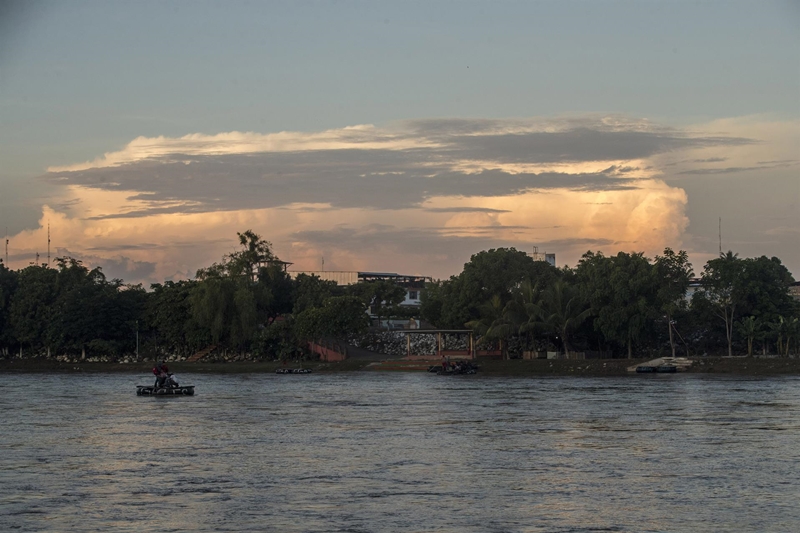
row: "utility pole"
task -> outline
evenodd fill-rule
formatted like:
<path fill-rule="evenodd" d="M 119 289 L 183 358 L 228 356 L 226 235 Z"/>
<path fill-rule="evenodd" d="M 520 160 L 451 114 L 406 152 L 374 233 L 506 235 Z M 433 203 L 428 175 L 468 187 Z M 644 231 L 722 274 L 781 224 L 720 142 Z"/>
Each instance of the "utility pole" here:
<path fill-rule="evenodd" d="M 5 240 L 5 263 L 7 268 L 10 268 L 8 262 L 9 262 L 8 249 L 9 242 L 8 233 L 8 228 L 6 225 Z"/>
<path fill-rule="evenodd" d="M 721 217 L 719 217 L 719 255 L 722 256 L 721 231 Z"/>
<path fill-rule="evenodd" d="M 324 272 L 324 256 L 322 256 L 322 272 Z"/>
<path fill-rule="evenodd" d="M 50 226 L 48 221 L 47 232 L 47 264 L 49 269 L 50 263 L 50 241 L 51 243 L 50 236 Z"/>

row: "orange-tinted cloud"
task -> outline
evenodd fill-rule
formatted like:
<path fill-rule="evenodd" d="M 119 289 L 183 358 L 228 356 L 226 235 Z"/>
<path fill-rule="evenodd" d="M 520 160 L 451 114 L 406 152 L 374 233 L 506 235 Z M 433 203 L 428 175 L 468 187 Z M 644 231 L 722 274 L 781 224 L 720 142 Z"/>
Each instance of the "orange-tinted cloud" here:
<path fill-rule="evenodd" d="M 384 128 L 364 126 L 314 133 L 188 135 L 180 138 L 138 138 L 120 150 L 89 162 L 51 169 L 41 180 L 59 184 L 65 191 L 57 207 L 44 207 L 39 228 L 12 237 L 13 266 L 22 266 L 46 248 L 46 224 L 50 224 L 54 249 L 105 267 L 109 275 L 135 282 L 189 277 L 234 248 L 236 232 L 251 228 L 273 243 L 276 253 L 302 271 L 324 267 L 330 270 L 377 270 L 444 277 L 458 272 L 471 254 L 490 247 L 511 246 L 557 253 L 558 264 L 574 264 L 585 250 L 660 252 L 665 246 L 682 247 L 688 223 L 686 191 L 667 178 L 691 179 L 691 171 L 746 165 L 758 166 L 767 154 L 771 161 L 786 160 L 785 149 L 766 148 L 756 135 L 760 130 L 717 122 L 688 132 L 621 117 L 588 117 L 558 119 L 409 121 Z"/>

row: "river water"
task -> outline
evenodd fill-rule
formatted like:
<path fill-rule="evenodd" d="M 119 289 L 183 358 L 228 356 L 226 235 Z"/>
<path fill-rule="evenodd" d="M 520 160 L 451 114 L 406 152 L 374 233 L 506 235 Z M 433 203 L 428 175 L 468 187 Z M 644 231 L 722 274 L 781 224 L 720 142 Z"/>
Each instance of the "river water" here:
<path fill-rule="evenodd" d="M 125 375 L 0 375 L 0 531 L 197 531 L 343 532 L 800 531 L 800 378 L 765 379 L 662 375 L 615 378 L 499 378 L 402 373 L 355 372 L 329 375 L 185 375 L 181 381 L 197 385 L 195 397 L 155 398 L 135 396 L 135 384 L 149 384 L 150 378 Z"/>

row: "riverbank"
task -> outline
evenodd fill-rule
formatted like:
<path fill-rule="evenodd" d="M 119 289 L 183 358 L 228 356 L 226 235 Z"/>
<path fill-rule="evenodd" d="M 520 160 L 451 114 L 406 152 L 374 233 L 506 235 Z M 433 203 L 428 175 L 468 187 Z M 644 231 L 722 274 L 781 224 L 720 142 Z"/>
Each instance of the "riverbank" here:
<path fill-rule="evenodd" d="M 478 361 L 480 369 L 477 375 L 500 376 L 611 376 L 634 375 L 627 371 L 628 367 L 647 361 L 647 359 L 603 359 L 599 360 L 511 360 L 507 361 L 485 360 Z M 424 371 L 425 364 L 412 367 L 404 367 L 395 361 L 390 365 L 363 360 L 349 360 L 337 363 L 311 362 L 291 362 L 284 365 L 281 361 L 214 363 L 191 363 L 181 362 L 169 363 L 170 370 L 179 375 L 195 373 L 220 374 L 273 373 L 280 368 L 309 368 L 316 373 L 331 373 L 365 371 Z M 778 358 L 716 357 L 692 358 L 694 363 L 686 373 L 746 375 L 758 376 L 767 375 L 800 375 L 800 359 Z M 118 364 L 112 363 L 69 363 L 43 359 L 0 359 L 0 374 L 23 373 L 124 373 L 149 375 L 152 367 L 152 362 Z"/>

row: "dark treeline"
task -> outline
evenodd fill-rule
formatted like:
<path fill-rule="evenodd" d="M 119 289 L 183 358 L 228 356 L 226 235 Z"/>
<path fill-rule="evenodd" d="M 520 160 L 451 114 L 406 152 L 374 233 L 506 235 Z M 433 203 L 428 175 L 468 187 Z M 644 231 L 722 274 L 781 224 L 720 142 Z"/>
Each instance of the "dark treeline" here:
<path fill-rule="evenodd" d="M 118 279 L 107 280 L 100 268 L 90 270 L 75 258 L 58 258 L 55 269 L 36 264 L 14 272 L 0 263 L 0 353 L 5 356 L 50 356 L 107 357 L 113 359 L 137 354 L 142 358 L 170 355 L 185 357 L 210 346 L 258 358 L 288 358 L 302 355 L 306 340 L 329 337 L 350 338 L 366 333 L 370 325 L 367 309 L 380 316 L 406 316 L 408 312 L 398 307 L 406 292 L 396 285 L 381 281 L 344 287 L 302 274 L 293 281 L 285 271 L 284 264 L 273 254 L 270 244 L 251 231 L 239 234 L 239 250 L 228 255 L 220 262 L 198 271 L 196 279 L 152 284 L 149 291 L 140 285 L 129 285 Z"/>
<path fill-rule="evenodd" d="M 400 308 L 406 290 L 384 280 L 344 287 L 303 274 L 292 280 L 268 243 L 250 230 L 239 234 L 239 249 L 209 267 L 197 271 L 196 279 L 152 284 L 149 289 L 106 278 L 99 267 L 92 270 L 70 257 L 56 259 L 56 268 L 36 264 L 14 272 L 0 263 L 0 353 L 5 356 L 133 357 L 151 358 L 163 355 L 185 357 L 211 346 L 256 358 L 275 359 L 302 356 L 307 340 L 324 338 L 353 339 L 366 334 L 371 324 L 368 308 L 379 324 L 384 318 L 420 318 L 437 328 L 476 330 L 482 344 L 498 345 L 509 358 L 525 351 L 605 351 L 620 356 L 663 354 L 750 354 L 757 351 L 787 355 L 798 348 L 800 307 L 788 294 L 792 276 L 777 258 L 739 259 L 733 252 L 708 262 L 701 275 L 702 282 L 691 300 L 686 298 L 693 274 L 686 253 L 669 250 L 651 260 L 638 253 L 609 256 L 588 251 L 575 268 L 558 269 L 512 248 L 484 251 L 474 255 L 459 275 L 426 285 L 421 310 Z"/>
<path fill-rule="evenodd" d="M 698 283 L 691 283 L 694 275 L 686 252 L 668 249 L 652 260 L 639 253 L 608 256 L 590 251 L 584 254 L 576 267 L 558 269 L 512 248 L 484 251 L 474 255 L 459 276 L 431 284 L 423 295 L 422 315 L 425 319 L 440 328 L 470 327 L 482 335 L 481 343 L 502 347 L 506 355 L 518 355 L 523 351 L 591 351 L 610 352 L 618 356 L 733 354 L 760 352 L 785 355 L 797 351 L 800 319 L 800 307 L 788 291 L 794 279 L 778 258 L 765 257 L 742 259 L 731 252 L 707 262 Z"/>

